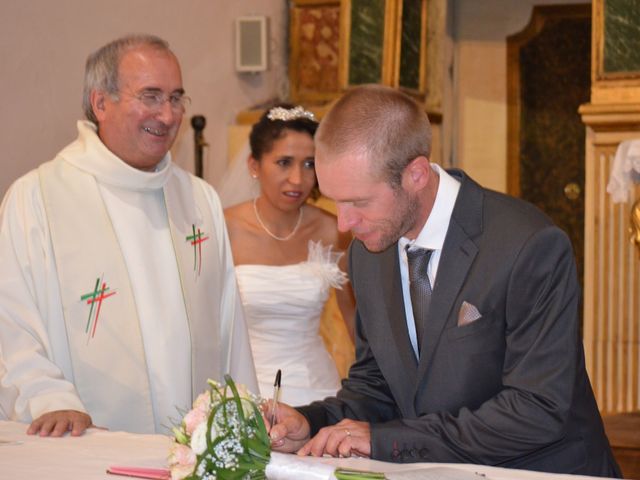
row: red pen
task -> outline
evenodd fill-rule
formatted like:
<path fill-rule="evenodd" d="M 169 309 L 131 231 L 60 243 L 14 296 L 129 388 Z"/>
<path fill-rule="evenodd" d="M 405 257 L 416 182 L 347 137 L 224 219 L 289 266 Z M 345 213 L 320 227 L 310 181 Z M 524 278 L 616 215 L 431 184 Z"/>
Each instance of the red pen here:
<path fill-rule="evenodd" d="M 171 476 L 170 471 L 166 469 L 119 466 L 111 466 L 107 468 L 106 473 L 116 475 L 155 480 L 170 480 Z"/>

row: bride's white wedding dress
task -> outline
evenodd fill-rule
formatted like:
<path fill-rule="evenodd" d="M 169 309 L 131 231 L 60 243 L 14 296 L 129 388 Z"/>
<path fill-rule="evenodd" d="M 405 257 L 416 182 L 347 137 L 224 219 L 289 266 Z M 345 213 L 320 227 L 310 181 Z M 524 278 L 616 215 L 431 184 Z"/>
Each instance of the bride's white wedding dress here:
<path fill-rule="evenodd" d="M 327 351 L 319 334 L 320 317 L 331 287 L 338 287 L 346 281 L 346 275 L 337 266 L 338 255 L 320 244 L 310 241 L 308 259 L 300 263 L 282 266 L 273 266 L 248 264 L 236 266 L 237 279 L 247 321 L 261 396 L 271 399 L 275 376 L 278 369 L 282 369 L 282 383 L 280 400 L 291 405 L 303 405 L 335 394 L 340 386 L 340 379 L 334 362 Z"/>

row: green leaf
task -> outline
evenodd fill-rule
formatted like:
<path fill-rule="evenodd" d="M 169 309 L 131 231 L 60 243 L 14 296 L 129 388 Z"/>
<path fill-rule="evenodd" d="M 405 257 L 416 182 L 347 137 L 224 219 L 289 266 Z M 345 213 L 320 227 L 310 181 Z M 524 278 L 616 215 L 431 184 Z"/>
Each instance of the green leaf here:
<path fill-rule="evenodd" d="M 339 480 L 386 480 L 384 473 L 367 471 L 345 468 L 338 468 L 334 473 L 335 477 Z"/>
<path fill-rule="evenodd" d="M 270 439 L 261 413 L 257 405 L 253 404 L 252 405 L 258 429 L 257 433 L 259 437 L 265 444 L 270 446 Z"/>
<path fill-rule="evenodd" d="M 224 377 L 227 384 L 231 389 L 233 394 L 233 398 L 237 406 L 239 419 L 242 426 L 246 425 L 244 414 L 240 397 L 235 383 L 230 375 L 226 374 Z"/>

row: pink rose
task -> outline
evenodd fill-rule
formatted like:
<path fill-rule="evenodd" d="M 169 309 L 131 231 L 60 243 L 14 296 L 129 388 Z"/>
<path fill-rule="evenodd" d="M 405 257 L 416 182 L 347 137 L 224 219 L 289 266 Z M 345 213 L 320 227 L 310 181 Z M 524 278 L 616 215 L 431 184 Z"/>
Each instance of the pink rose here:
<path fill-rule="evenodd" d="M 185 427 L 186 434 L 190 436 L 199 425 L 207 420 L 207 413 L 199 408 L 195 408 L 186 414 L 183 420 Z"/>
<path fill-rule="evenodd" d="M 172 480 L 181 480 L 189 476 L 193 473 L 197 459 L 195 453 L 187 446 L 175 443 L 172 446 L 168 459 L 171 472 L 171 476 Z"/>
<path fill-rule="evenodd" d="M 199 394 L 193 404 L 193 409 L 197 409 L 202 411 L 206 413 L 209 411 L 211 403 L 211 395 L 207 392 Z"/>

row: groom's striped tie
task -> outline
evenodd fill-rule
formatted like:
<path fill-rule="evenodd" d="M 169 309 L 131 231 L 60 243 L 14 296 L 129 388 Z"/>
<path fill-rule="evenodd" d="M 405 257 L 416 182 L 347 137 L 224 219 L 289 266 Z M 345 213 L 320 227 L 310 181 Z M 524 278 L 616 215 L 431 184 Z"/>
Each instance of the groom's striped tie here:
<path fill-rule="evenodd" d="M 432 289 L 427 270 L 430 258 L 433 250 L 418 248 L 409 249 L 408 245 L 406 249 L 408 263 L 408 267 L 410 287 L 410 294 L 415 325 L 416 331 L 418 353 L 420 353 L 420 349 L 424 333 L 424 328 L 430 304 Z"/>

